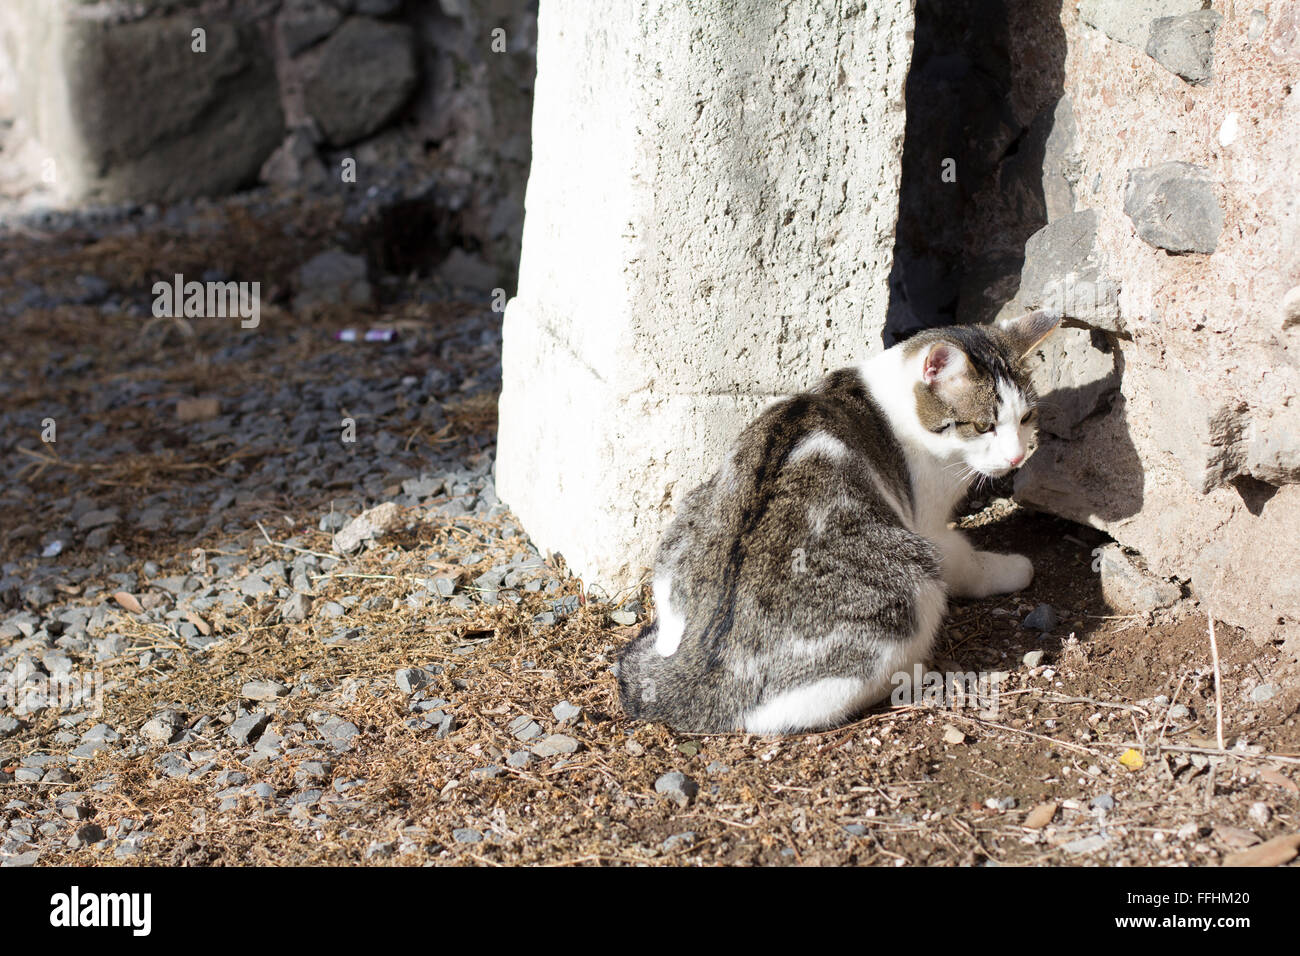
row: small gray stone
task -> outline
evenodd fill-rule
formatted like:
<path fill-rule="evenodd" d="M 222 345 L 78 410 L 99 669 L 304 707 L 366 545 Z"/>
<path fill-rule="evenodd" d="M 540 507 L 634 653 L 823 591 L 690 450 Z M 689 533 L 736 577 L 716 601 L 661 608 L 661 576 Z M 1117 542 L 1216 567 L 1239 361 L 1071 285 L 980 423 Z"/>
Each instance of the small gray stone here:
<path fill-rule="evenodd" d="M 74 848 L 86 847 L 105 839 L 104 829 L 100 825 L 93 823 L 88 823 L 78 828 L 70 839 L 68 845 Z"/>
<path fill-rule="evenodd" d="M 333 548 L 341 553 L 346 553 L 356 550 L 364 542 L 380 536 L 396 527 L 402 521 L 399 507 L 394 502 L 385 502 L 360 514 L 341 529 L 333 538 Z"/>
<path fill-rule="evenodd" d="M 328 782 L 332 773 L 332 766 L 329 762 L 316 760 L 309 760 L 301 763 L 295 772 L 294 779 L 296 785 L 303 786 L 320 783 Z"/>
<path fill-rule="evenodd" d="M 637 620 L 637 616 L 629 611 L 623 610 L 617 610 L 610 613 L 610 619 L 615 623 L 621 626 L 631 626 L 636 624 Z"/>
<path fill-rule="evenodd" d="M 158 713 L 141 727 L 141 735 L 148 741 L 155 744 L 165 744 L 170 742 L 176 735 L 179 729 L 183 724 L 183 718 L 176 711 L 169 710 Z"/>
<path fill-rule="evenodd" d="M 1067 852 L 1076 855 L 1094 852 L 1101 849 L 1107 845 L 1108 838 L 1100 834 L 1077 839 L 1064 844 L 1062 848 Z"/>
<path fill-rule="evenodd" d="M 90 759 L 100 752 L 109 748 L 111 744 L 104 740 L 96 740 L 81 745 L 71 751 L 69 755 L 75 759 L 82 760 Z"/>
<path fill-rule="evenodd" d="M 40 858 L 41 854 L 39 850 L 33 850 L 18 854 L 6 856 L 0 855 L 0 866 L 7 867 L 30 867 L 36 865 Z"/>
<path fill-rule="evenodd" d="M 365 859 L 385 858 L 392 855 L 394 848 L 394 842 L 384 842 L 376 841 L 370 843 L 367 847 L 365 854 Z"/>
<path fill-rule="evenodd" d="M 660 776 L 655 783 L 655 791 L 683 807 L 687 805 L 698 793 L 699 788 L 696 782 L 681 772 L 673 771 Z"/>
<path fill-rule="evenodd" d="M 493 764 L 486 766 L 475 768 L 470 771 L 470 777 L 473 779 L 483 780 L 492 779 L 500 776 L 503 772 L 502 768 L 498 765 Z"/>
<path fill-rule="evenodd" d="M 1116 804 L 1114 797 L 1110 794 L 1102 794 L 1092 799 L 1089 806 L 1094 810 L 1108 812 L 1114 809 Z"/>
<path fill-rule="evenodd" d="M 85 513 L 77 520 L 77 526 L 79 530 L 86 531 L 115 524 L 120 520 L 119 513 L 114 509 L 105 509 L 103 510 L 92 510 Z"/>
<path fill-rule="evenodd" d="M 313 600 L 307 595 L 296 591 L 281 605 L 280 612 L 282 620 L 289 623 L 299 623 L 305 621 L 310 614 Z"/>
<path fill-rule="evenodd" d="M 81 738 L 82 743 L 88 743 L 98 741 L 103 741 L 109 743 L 117 742 L 120 738 L 120 735 L 108 725 L 104 723 L 98 723 L 84 733 Z"/>
<path fill-rule="evenodd" d="M 552 708 L 552 714 L 558 723 L 564 724 L 576 721 L 582 714 L 581 708 L 566 701 L 562 701 Z"/>
<path fill-rule="evenodd" d="M 670 836 L 661 843 L 661 850 L 666 853 L 669 853 L 679 849 L 685 849 L 695 842 L 696 835 L 694 831 L 685 831 Z"/>
<path fill-rule="evenodd" d="M 410 694 L 417 692 L 428 686 L 431 680 L 431 675 L 420 667 L 399 669 L 395 674 L 395 681 L 397 686 L 403 693 Z"/>
<path fill-rule="evenodd" d="M 350 750 L 354 745 L 354 739 L 359 733 L 359 728 L 354 724 L 336 717 L 330 717 L 320 728 L 321 733 L 327 744 L 337 751 L 343 751 Z"/>
<path fill-rule="evenodd" d="M 1056 611 L 1049 604 L 1040 604 L 1024 618 L 1022 623 L 1025 628 L 1038 630 L 1042 632 L 1051 631 L 1058 623 Z"/>
<path fill-rule="evenodd" d="M 258 739 L 270 721 L 269 715 L 261 712 L 254 712 L 239 718 L 230 725 L 226 732 L 239 745 L 246 745 Z"/>
<path fill-rule="evenodd" d="M 483 835 L 479 830 L 472 828 L 458 828 L 453 831 L 453 838 L 457 843 L 466 844 L 474 844 L 482 841 Z"/>
<path fill-rule="evenodd" d="M 271 593 L 274 589 L 271 584 L 259 575 L 251 574 L 238 581 L 239 590 L 245 595 L 254 597 Z"/>
<path fill-rule="evenodd" d="M 519 769 L 525 768 L 538 760 L 535 754 L 525 750 L 513 752 L 508 758 L 506 762 L 509 767 Z"/>
<path fill-rule="evenodd" d="M 706 771 L 709 775 L 720 775 L 730 772 L 731 768 L 720 761 L 714 760 L 707 766 Z"/>
<path fill-rule="evenodd" d="M 1262 703 L 1270 700 L 1278 694 L 1278 689 L 1276 685 L 1270 684 L 1261 684 L 1252 689 L 1250 696 L 1251 701 L 1255 703 Z"/>
<path fill-rule="evenodd" d="M 573 738 L 562 734 L 551 734 L 531 748 L 534 754 L 543 759 L 562 754 L 571 754 L 577 752 L 580 746 L 579 742 Z"/>
<path fill-rule="evenodd" d="M 245 683 L 241 690 L 241 696 L 246 699 L 260 701 L 272 701 L 289 694 L 289 688 L 283 684 L 272 680 L 258 680 Z"/>
<path fill-rule="evenodd" d="M 507 729 L 517 739 L 523 741 L 534 739 L 542 734 L 542 728 L 538 723 L 526 715 L 521 715 L 510 722 Z"/>
<path fill-rule="evenodd" d="M 1025 654 L 1022 659 L 1023 663 L 1028 667 L 1033 668 L 1040 665 L 1044 655 L 1044 651 L 1040 650 L 1033 650 Z"/>

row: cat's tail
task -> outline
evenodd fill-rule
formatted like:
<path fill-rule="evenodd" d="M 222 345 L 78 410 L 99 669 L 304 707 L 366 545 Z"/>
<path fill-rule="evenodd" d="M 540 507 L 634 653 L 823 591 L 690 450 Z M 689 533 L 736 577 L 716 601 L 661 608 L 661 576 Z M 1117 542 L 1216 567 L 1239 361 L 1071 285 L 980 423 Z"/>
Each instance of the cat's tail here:
<path fill-rule="evenodd" d="M 663 676 L 665 658 L 654 648 L 659 624 L 657 620 L 644 626 L 638 635 L 622 651 L 618 661 L 618 684 L 620 699 L 626 713 L 634 719 L 654 720 L 659 719 L 659 710 L 656 706 Z"/>

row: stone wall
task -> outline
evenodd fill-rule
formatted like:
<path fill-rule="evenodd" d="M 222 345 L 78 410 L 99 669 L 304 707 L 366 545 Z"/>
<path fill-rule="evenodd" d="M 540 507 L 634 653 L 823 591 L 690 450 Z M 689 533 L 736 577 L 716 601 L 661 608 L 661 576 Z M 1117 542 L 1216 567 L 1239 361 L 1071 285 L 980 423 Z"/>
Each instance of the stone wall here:
<path fill-rule="evenodd" d="M 614 4 L 597 19 L 583 0 L 548 0 L 541 9 L 534 143 L 519 291 L 505 312 L 498 489 L 541 549 L 562 552 L 572 570 L 610 590 L 636 584 L 649 566 L 658 536 L 686 493 L 716 467 L 727 444 L 766 402 L 814 382 L 824 370 L 865 358 L 881 346 L 894 227 L 904 117 L 902 92 L 911 50 L 911 0 L 833 5 L 813 0 L 723 0 L 708 4 L 669 0 Z"/>
<path fill-rule="evenodd" d="M 437 202 L 454 220 L 461 248 L 447 264 L 448 278 L 483 287 L 512 282 L 517 263 L 524 190 L 530 156 L 528 132 L 535 58 L 535 0 L 7 0 L 0 8 L 0 145 L 0 190 L 21 209 L 121 202 L 168 202 L 195 196 L 215 196 L 258 183 L 311 191 L 343 186 L 343 162 L 355 159 L 357 188 L 395 180 L 413 188 L 436 181 Z"/>
<path fill-rule="evenodd" d="M 1044 347 L 1034 375 L 1044 398 L 1041 449 L 1014 482 L 1020 502 L 1101 528 L 1143 559 L 1155 576 L 1186 588 L 1217 616 L 1247 629 L 1259 640 L 1287 640 L 1300 652 L 1300 542 L 1300 398 L 1300 248 L 1300 205 L 1291 164 L 1300 142 L 1300 103 L 1292 89 L 1300 69 L 1300 8 L 1288 2 L 1208 3 L 1201 0 L 1034 0 L 1013 4 L 992 0 L 920 1 L 917 60 L 911 78 L 902 206 L 890 315 L 890 337 L 953 321 L 982 321 L 1036 307 L 1062 309 L 1068 326 Z M 1117 585 L 1112 596 L 1120 608 L 1169 601 L 1179 588 L 1149 587 L 1137 603 Z M 956 159 L 956 183 L 939 179 L 945 156 Z M 959 96 L 964 108 L 958 120 L 943 106 Z"/>

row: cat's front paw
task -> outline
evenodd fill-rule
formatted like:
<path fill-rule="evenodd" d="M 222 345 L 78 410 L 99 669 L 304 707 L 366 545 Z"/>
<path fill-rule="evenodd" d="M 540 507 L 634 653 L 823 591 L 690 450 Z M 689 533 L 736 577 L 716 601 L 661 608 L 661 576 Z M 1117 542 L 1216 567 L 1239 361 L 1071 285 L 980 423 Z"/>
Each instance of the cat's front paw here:
<path fill-rule="evenodd" d="M 1034 570 L 1032 562 L 1023 555 L 985 552 L 981 555 L 985 575 L 984 586 L 987 594 L 995 594 L 1010 593 L 1022 590 L 1030 584 L 1033 578 Z"/>

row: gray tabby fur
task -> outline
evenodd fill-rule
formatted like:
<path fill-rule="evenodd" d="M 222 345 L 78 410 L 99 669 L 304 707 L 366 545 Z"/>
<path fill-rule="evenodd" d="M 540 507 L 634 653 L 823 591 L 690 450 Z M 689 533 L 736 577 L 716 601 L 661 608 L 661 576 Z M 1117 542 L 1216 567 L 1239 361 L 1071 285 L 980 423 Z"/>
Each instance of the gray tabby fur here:
<path fill-rule="evenodd" d="M 1011 468 L 971 467 L 972 445 L 980 444 L 983 463 L 996 440 L 1026 456 L 1032 449 L 1033 396 L 1020 362 L 1059 320 L 1036 313 L 1001 327 L 958 327 L 921 333 L 861 366 L 834 371 L 808 392 L 775 403 L 744 429 L 715 475 L 688 494 L 661 542 L 654 565 L 656 617 L 623 651 L 617 672 L 621 699 L 628 715 L 689 731 L 798 731 L 842 723 L 887 694 L 894 674 L 928 655 L 950 592 L 980 594 L 1023 587 L 1033 570 L 1023 557 L 976 552 L 946 525 L 953 505 L 975 475 L 1003 473 Z M 1021 424 L 976 431 L 1013 413 Z M 944 476 L 913 474 L 943 469 Z"/>

